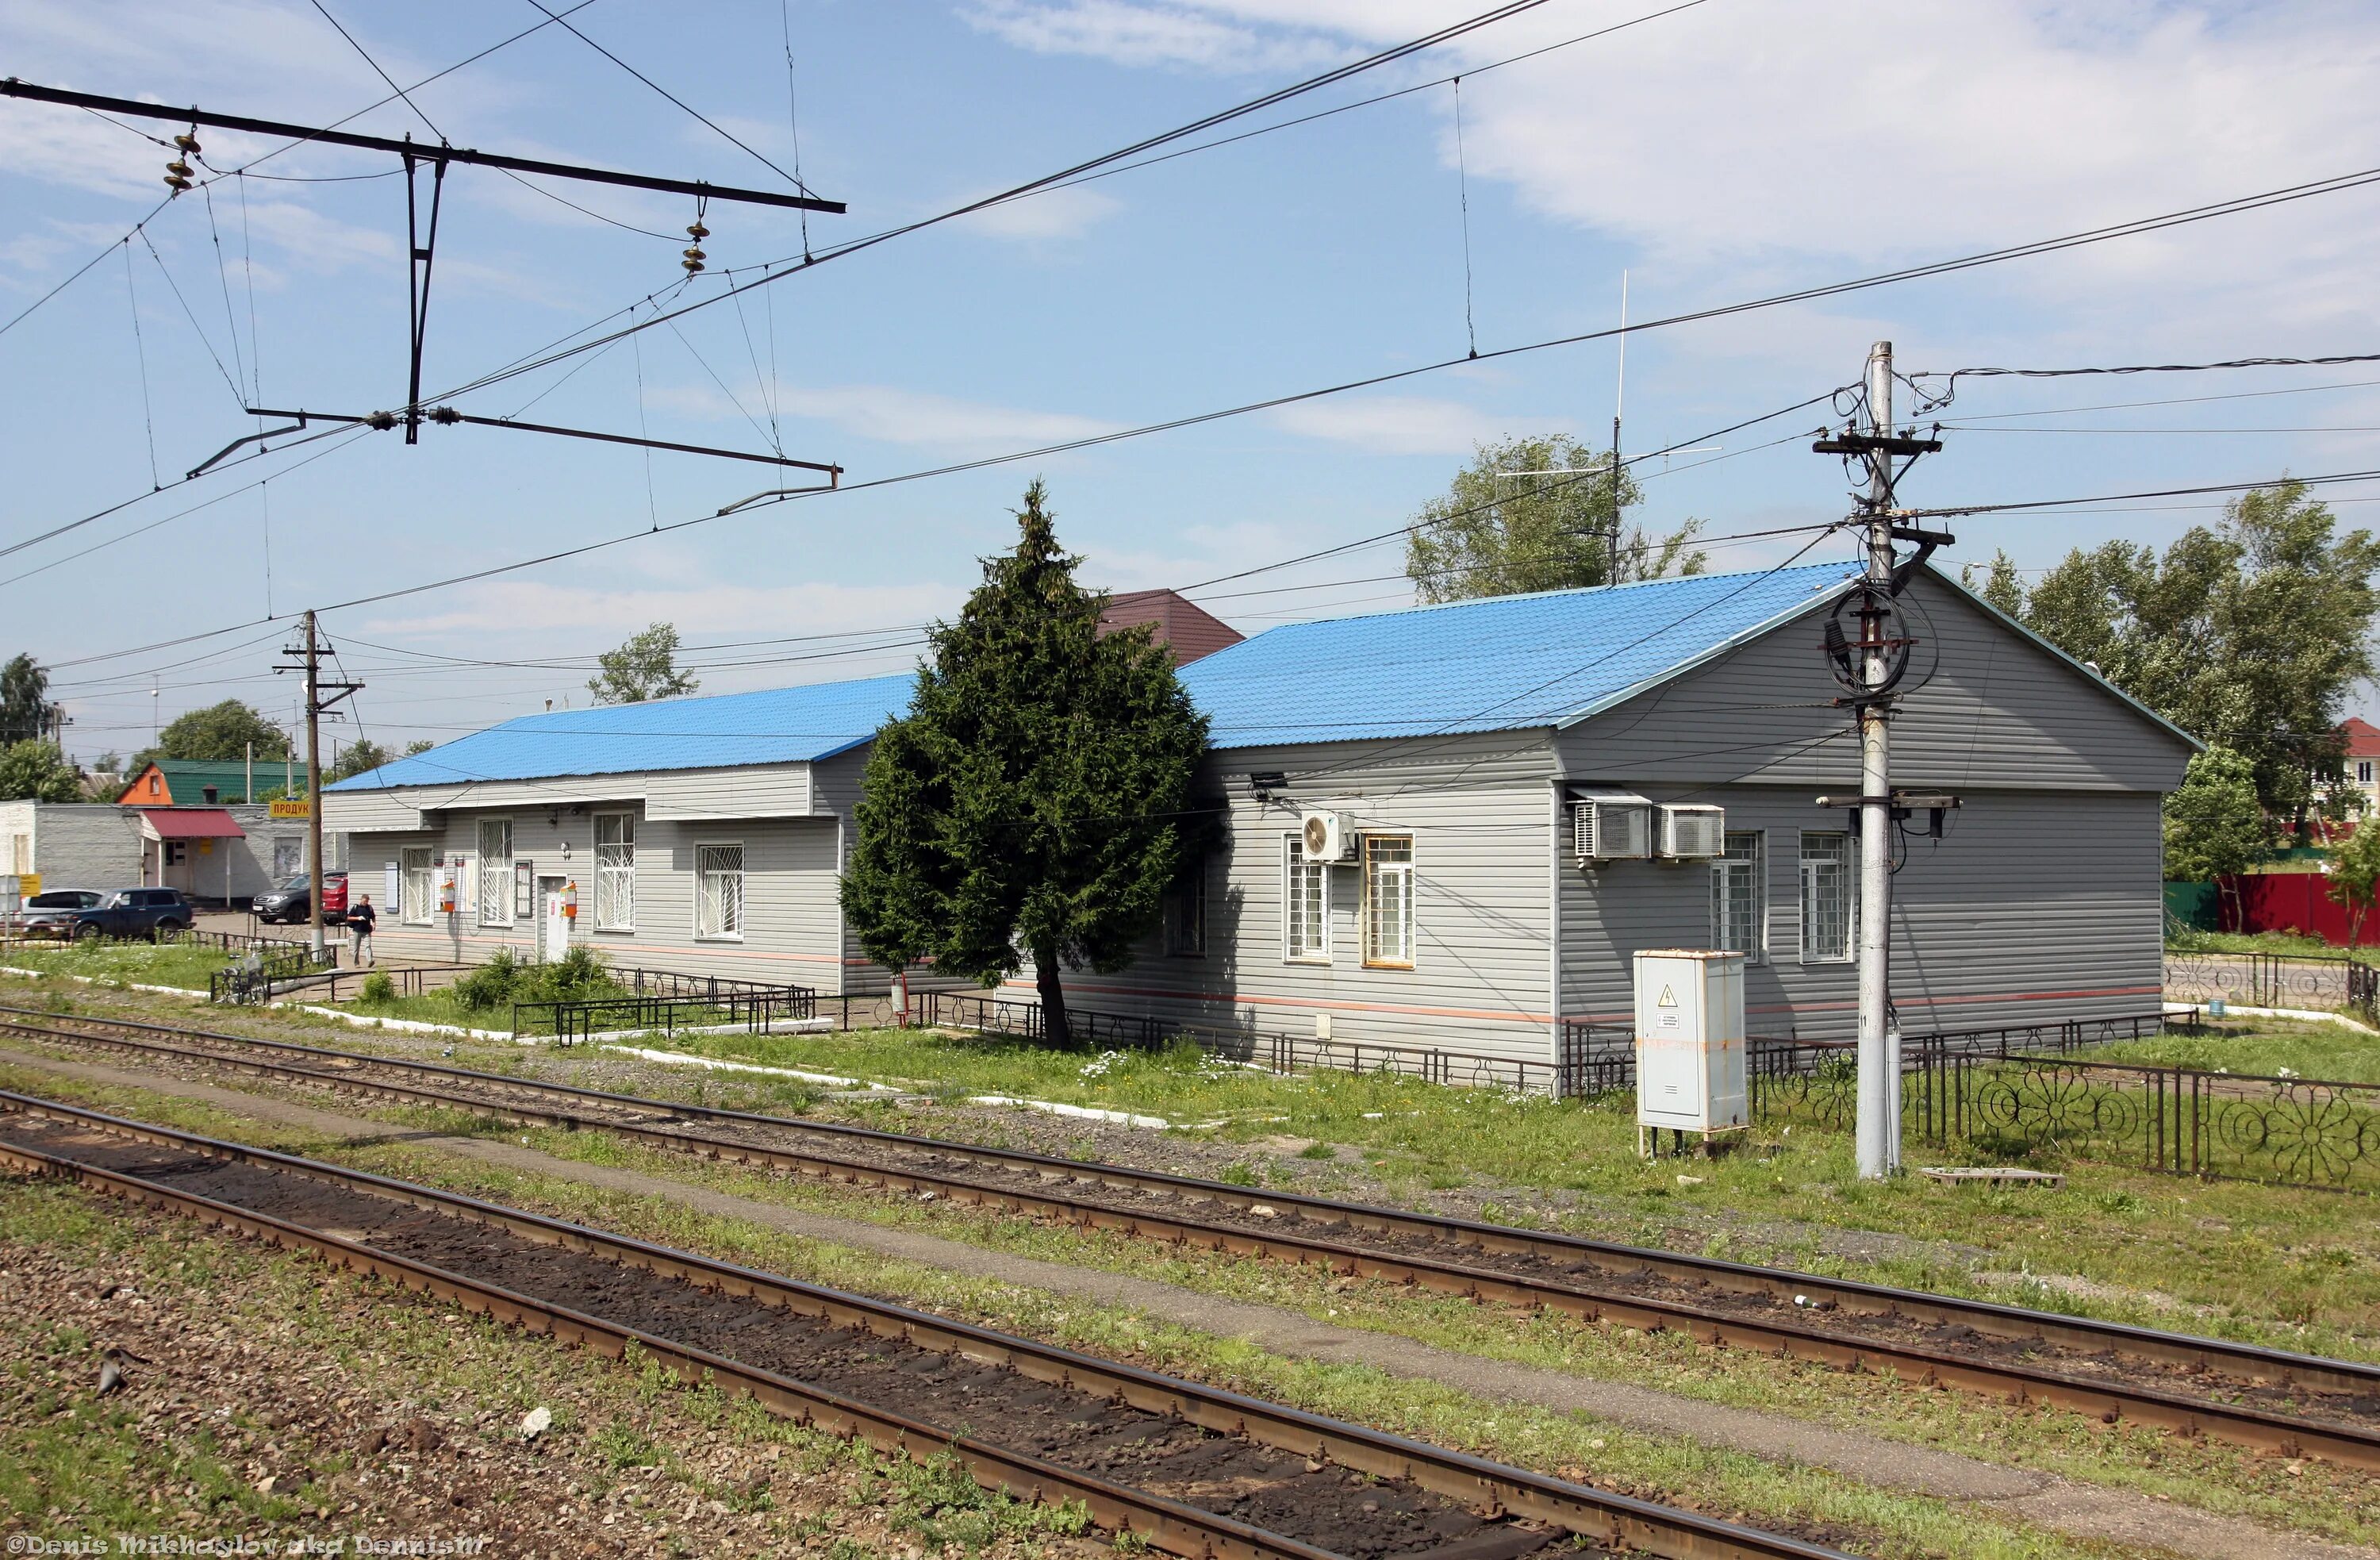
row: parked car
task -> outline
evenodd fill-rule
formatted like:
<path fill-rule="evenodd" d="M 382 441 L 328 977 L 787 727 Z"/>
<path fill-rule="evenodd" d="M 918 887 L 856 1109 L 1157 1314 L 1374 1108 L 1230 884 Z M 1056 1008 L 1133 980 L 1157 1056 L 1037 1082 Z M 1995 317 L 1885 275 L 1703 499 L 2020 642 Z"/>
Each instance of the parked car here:
<path fill-rule="evenodd" d="M 252 900 L 251 909 L 261 922 L 270 924 L 282 922 L 292 923 L 310 920 L 311 879 L 300 873 Z M 327 873 L 324 880 L 323 920 L 326 926 L 344 923 L 347 902 L 348 881 L 346 873 Z"/>
<path fill-rule="evenodd" d="M 195 918 L 194 907 L 182 891 L 175 888 L 143 887 L 114 891 L 98 906 L 74 911 L 74 934 L 78 939 L 154 937 L 161 932 L 188 929 Z"/>
<path fill-rule="evenodd" d="M 20 935 L 32 936 L 72 936 L 77 912 L 100 907 L 107 896 L 96 890 L 67 889 L 44 891 L 25 898 L 20 912 L 13 919 L 12 929 Z"/>

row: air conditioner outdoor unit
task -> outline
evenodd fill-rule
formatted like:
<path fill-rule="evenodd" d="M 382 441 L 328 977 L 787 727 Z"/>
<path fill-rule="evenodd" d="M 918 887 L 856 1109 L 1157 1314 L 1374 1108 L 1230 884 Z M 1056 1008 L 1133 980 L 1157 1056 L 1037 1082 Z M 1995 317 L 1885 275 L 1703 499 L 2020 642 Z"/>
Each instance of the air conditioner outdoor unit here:
<path fill-rule="evenodd" d="M 1725 819 L 1723 807 L 1706 804 L 1665 804 L 1660 807 L 1660 855 L 1676 859 L 1701 859 L 1719 857 L 1724 853 Z"/>
<path fill-rule="evenodd" d="M 1585 791 L 1574 793 L 1572 810 L 1575 857 L 1582 864 L 1617 859 L 1642 859 L 1652 855 L 1652 805 L 1646 798 L 1621 791 Z"/>
<path fill-rule="evenodd" d="M 1335 811 L 1314 810 L 1304 813 L 1301 825 L 1302 843 L 1305 858 L 1307 861 L 1336 862 L 1353 859 L 1356 853 L 1357 831 L 1354 822 L 1349 815 Z"/>

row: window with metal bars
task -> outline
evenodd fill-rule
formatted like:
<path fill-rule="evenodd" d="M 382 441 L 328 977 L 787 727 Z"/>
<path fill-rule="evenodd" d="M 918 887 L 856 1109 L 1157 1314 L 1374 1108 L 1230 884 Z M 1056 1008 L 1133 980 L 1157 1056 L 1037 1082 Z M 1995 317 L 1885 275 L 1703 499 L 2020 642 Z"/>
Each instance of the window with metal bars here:
<path fill-rule="evenodd" d="M 1803 962 L 1847 962 L 1855 955 L 1857 908 L 1857 854 L 1851 833 L 1804 831 L 1800 835 L 1801 957 Z"/>
<path fill-rule="evenodd" d="M 1722 856 L 1712 860 L 1711 930 L 1713 948 L 1746 954 L 1748 962 L 1763 962 L 1766 953 L 1767 911 L 1765 839 L 1759 831 L 1726 832 Z"/>
<path fill-rule="evenodd" d="M 432 873 L 432 850 L 429 847 L 404 847 L 400 852 L 400 919 L 404 923 L 425 925 L 431 923 L 436 904 L 435 888 Z"/>
<path fill-rule="evenodd" d="M 484 819 L 478 825 L 480 869 L 478 880 L 479 923 L 482 926 L 509 926 L 513 921 L 512 864 L 513 827 L 509 819 Z"/>
<path fill-rule="evenodd" d="M 1365 904 L 1365 962 L 1367 967 L 1410 969 L 1414 967 L 1414 848 L 1411 835 L 1367 835 L 1364 837 Z"/>
<path fill-rule="evenodd" d="M 1300 835 L 1283 836 L 1284 957 L 1286 961 L 1327 963 L 1330 960 L 1329 932 L 1330 910 L 1329 865 L 1306 859 Z"/>
<path fill-rule="evenodd" d="M 740 940 L 744 933 L 744 847 L 740 843 L 699 845 L 696 849 L 696 934 L 698 938 Z"/>
<path fill-rule="evenodd" d="M 601 812 L 594 814 L 594 930 L 630 932 L 634 931 L 635 815 L 627 812 Z"/>

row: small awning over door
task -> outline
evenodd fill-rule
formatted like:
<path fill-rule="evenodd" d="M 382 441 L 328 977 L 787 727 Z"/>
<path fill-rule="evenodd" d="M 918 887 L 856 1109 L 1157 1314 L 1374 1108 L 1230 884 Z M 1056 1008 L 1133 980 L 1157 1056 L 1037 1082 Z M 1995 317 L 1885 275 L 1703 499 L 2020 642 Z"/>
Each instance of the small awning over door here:
<path fill-rule="evenodd" d="M 220 809 L 192 808 L 141 809 L 142 834 L 146 839 L 164 841 L 245 837 L 245 832 L 226 810 Z"/>

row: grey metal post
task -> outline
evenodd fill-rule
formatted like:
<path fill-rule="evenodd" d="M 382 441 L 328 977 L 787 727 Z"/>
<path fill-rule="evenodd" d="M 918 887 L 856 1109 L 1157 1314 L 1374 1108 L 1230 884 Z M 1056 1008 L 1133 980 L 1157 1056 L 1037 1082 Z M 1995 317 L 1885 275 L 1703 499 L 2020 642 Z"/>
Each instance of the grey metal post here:
<path fill-rule="evenodd" d="M 1900 1083 L 1888 1030 L 1891 845 L 1888 748 L 1888 714 L 1881 700 L 1873 698 L 1857 708 L 1862 763 L 1857 1052 L 1856 1163 L 1860 1178 L 1881 1178 L 1899 1169 L 1897 1149 Z M 1871 452 L 1871 486 L 1865 518 L 1868 582 L 1879 592 L 1889 593 L 1895 561 L 1891 526 L 1891 454 L 1881 449 Z M 1876 342 L 1867 363 L 1866 392 L 1872 434 L 1881 439 L 1891 434 L 1891 343 Z M 1881 689 L 1889 675 L 1889 648 L 1884 644 L 1885 620 L 1871 612 L 1863 615 L 1862 689 Z"/>

